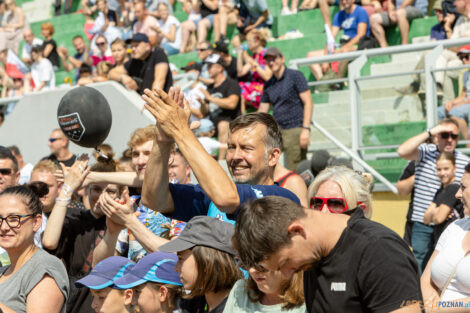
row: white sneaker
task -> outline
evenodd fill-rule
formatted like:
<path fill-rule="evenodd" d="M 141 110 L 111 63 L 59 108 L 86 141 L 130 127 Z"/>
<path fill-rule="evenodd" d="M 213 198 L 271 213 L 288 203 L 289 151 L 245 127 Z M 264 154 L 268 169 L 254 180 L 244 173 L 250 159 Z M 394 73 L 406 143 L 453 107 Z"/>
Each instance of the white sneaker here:
<path fill-rule="evenodd" d="M 287 7 L 283 7 L 281 11 L 281 15 L 288 15 L 292 14 L 289 8 Z"/>
<path fill-rule="evenodd" d="M 294 11 L 290 11 L 290 14 L 296 14 L 297 13 L 297 9 L 292 10 Z"/>

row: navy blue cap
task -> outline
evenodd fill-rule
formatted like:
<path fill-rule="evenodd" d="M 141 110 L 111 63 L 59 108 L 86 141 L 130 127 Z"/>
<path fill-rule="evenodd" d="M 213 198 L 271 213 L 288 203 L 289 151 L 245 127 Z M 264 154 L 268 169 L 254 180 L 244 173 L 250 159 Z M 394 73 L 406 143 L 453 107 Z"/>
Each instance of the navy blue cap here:
<path fill-rule="evenodd" d="M 79 280 L 74 283 L 77 288 L 83 287 L 87 287 L 91 289 L 103 289 L 107 287 L 115 287 L 114 281 L 119 278 L 121 278 L 124 274 L 128 272 L 135 266 L 134 262 L 124 257 L 118 256 L 113 256 L 105 259 L 96 265 L 88 275 Z"/>
<path fill-rule="evenodd" d="M 174 253 L 154 252 L 143 257 L 133 268 L 133 269 L 120 278 L 114 281 L 114 283 L 118 288 L 125 289 L 129 289 L 147 282 L 150 282 L 182 286 L 182 284 L 178 274 L 174 269 L 177 262 L 177 257 Z"/>
<path fill-rule="evenodd" d="M 149 40 L 147 35 L 143 33 L 135 33 L 131 38 L 126 40 L 126 44 L 128 44 L 132 42 L 144 42 L 149 43 Z"/>

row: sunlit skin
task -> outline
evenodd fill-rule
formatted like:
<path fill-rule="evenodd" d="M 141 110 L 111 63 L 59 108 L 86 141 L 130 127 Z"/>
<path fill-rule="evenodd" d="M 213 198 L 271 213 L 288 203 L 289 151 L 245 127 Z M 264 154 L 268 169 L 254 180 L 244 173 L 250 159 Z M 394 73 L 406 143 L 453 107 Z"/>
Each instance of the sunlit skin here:
<path fill-rule="evenodd" d="M 455 179 L 456 167 L 450 160 L 442 159 L 436 162 L 436 169 L 437 175 L 439 179 L 444 187 L 447 186 L 452 183 Z"/>
<path fill-rule="evenodd" d="M 187 250 L 181 251 L 177 253 L 178 259 L 177 263 L 174 270 L 178 273 L 182 283 L 183 283 L 184 289 L 188 290 L 192 290 L 194 286 L 197 279 L 198 274 L 196 261 L 193 255 L 191 250 Z"/>
<path fill-rule="evenodd" d="M 4 174 L 0 173 L 0 192 L 9 187 L 17 184 L 19 177 L 19 172 L 14 172 L 13 170 L 14 164 L 12 160 L 10 159 L 0 159 L 0 168 L 3 169 L 10 169 L 11 174 Z"/>
<path fill-rule="evenodd" d="M 145 173 L 147 163 L 148 163 L 153 146 L 153 140 L 150 140 L 140 145 L 138 145 L 132 148 L 132 163 L 136 172 L 137 173 L 140 180 L 143 181 Z"/>
<path fill-rule="evenodd" d="M 453 140 L 451 136 L 444 140 L 440 134 L 437 135 L 437 140 L 438 150 L 441 152 L 452 152 L 454 151 L 456 147 L 458 142 L 458 138 Z M 459 130 L 457 126 L 453 124 L 442 124 L 448 127 L 450 127 L 452 131 L 451 130 L 452 134 L 459 136 Z"/>
<path fill-rule="evenodd" d="M 235 183 L 264 184 L 269 184 L 269 167 L 272 167 L 278 162 L 270 152 L 266 158 L 266 147 L 263 140 L 266 130 L 266 126 L 261 124 L 255 124 L 255 125 L 237 130 L 229 134 L 228 141 L 228 146 L 226 158 L 227 165 Z"/>
<path fill-rule="evenodd" d="M 73 40 L 73 44 L 75 49 L 77 53 L 81 53 L 80 54 L 84 52 L 86 47 L 85 41 L 81 38 L 77 37 L 77 38 Z"/>
<path fill-rule="evenodd" d="M 48 145 L 51 153 L 54 154 L 56 154 L 62 149 L 66 146 L 66 141 L 64 136 L 62 132 L 60 131 L 53 131 L 50 136 L 49 138 L 52 139 L 58 139 L 52 142 L 48 141 Z"/>
<path fill-rule="evenodd" d="M 126 58 L 127 52 L 126 47 L 120 44 L 115 44 L 111 46 L 111 50 L 112 56 L 115 61 L 118 65 L 123 63 Z"/>
<path fill-rule="evenodd" d="M 327 180 L 320 185 L 315 196 L 317 197 L 326 198 L 344 198 L 343 193 L 340 186 L 335 182 L 333 181 Z M 327 207 L 326 202 L 321 209 L 320 211 L 323 213 L 331 213 L 330 211 Z"/>
<path fill-rule="evenodd" d="M 255 282 L 259 290 L 265 294 L 270 295 L 279 295 L 280 291 L 281 284 L 286 280 L 280 271 L 269 271 L 264 269 L 261 271 L 256 269 L 252 267 L 248 271 L 251 277 Z"/>
<path fill-rule="evenodd" d="M 456 198 L 460 200 L 461 200 L 462 203 L 464 207 L 464 214 L 466 217 L 470 217 L 470 174 L 466 172 L 465 172 L 461 180 L 460 187 L 456 194 Z"/>
<path fill-rule="evenodd" d="M 97 290 L 90 289 L 93 299 L 91 307 L 98 313 L 126 313 L 130 312 L 126 309 L 125 302 L 125 296 L 124 292 L 119 290 L 107 287 L 103 289 Z"/>
<path fill-rule="evenodd" d="M 139 307 L 139 313 L 159 313 L 167 311 L 168 303 L 168 289 L 164 286 L 156 284 L 150 283 L 146 283 L 133 288 L 133 293 L 132 304 Z"/>
<path fill-rule="evenodd" d="M 36 214 L 38 215 L 22 218 L 19 226 L 15 228 L 11 228 L 4 220 L 0 227 L 0 247 L 6 250 L 10 254 L 20 253 L 25 250 L 34 243 L 34 234 L 40 227 L 42 223 L 42 218 L 41 214 Z M 4 218 L 11 215 L 23 215 L 32 213 L 21 200 L 19 197 L 10 195 L 0 196 L 0 217 Z"/>
<path fill-rule="evenodd" d="M 56 199 L 58 196 L 60 191 L 59 184 L 56 178 L 52 173 L 45 171 L 34 171 L 31 175 L 30 182 L 34 182 L 38 181 L 47 184 L 49 191 L 46 195 L 40 198 L 41 201 L 44 207 L 43 212 L 48 213 L 53 209 Z"/>
<path fill-rule="evenodd" d="M 87 194 L 91 209 L 92 213 L 98 216 L 102 216 L 103 213 L 99 204 L 98 200 L 101 194 L 105 191 L 111 198 L 115 199 L 120 197 L 119 186 L 115 184 L 110 184 L 102 183 L 100 184 L 90 184 L 87 188 Z"/>
<path fill-rule="evenodd" d="M 169 161 L 169 177 L 170 181 L 176 180 L 178 182 L 182 184 L 185 184 L 189 182 L 190 168 L 185 162 L 183 158 L 180 154 L 176 153 L 174 154 L 173 154 Z"/>

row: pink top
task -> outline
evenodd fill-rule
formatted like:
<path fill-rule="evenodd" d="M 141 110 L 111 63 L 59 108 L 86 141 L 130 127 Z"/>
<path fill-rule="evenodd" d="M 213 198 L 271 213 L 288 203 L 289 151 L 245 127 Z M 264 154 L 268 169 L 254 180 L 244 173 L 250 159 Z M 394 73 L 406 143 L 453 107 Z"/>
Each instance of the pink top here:
<path fill-rule="evenodd" d="M 98 56 L 92 55 L 91 57 L 93 61 L 93 66 L 97 66 L 98 63 L 103 61 L 107 61 L 113 64 L 115 63 L 113 57 L 111 56 Z"/>
<path fill-rule="evenodd" d="M 134 25 L 133 30 L 134 34 L 138 33 L 142 33 L 146 34 L 150 39 L 151 36 L 155 36 L 158 34 L 151 28 L 154 26 L 158 27 L 158 21 L 152 16 L 147 15 L 143 22 L 139 21 L 137 21 Z"/>

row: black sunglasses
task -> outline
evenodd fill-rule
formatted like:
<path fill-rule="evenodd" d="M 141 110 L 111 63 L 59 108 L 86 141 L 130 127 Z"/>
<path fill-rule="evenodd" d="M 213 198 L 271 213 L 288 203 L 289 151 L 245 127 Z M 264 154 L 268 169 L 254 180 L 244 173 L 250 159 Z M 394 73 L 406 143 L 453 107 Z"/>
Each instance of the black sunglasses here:
<path fill-rule="evenodd" d="M 96 45 L 99 46 L 103 46 L 107 43 L 103 42 L 99 42 L 99 44 L 97 41 Z"/>
<path fill-rule="evenodd" d="M 458 134 L 454 134 L 450 132 L 443 132 L 445 133 L 440 133 L 441 138 L 444 139 L 448 139 L 450 137 L 454 140 L 458 139 L 459 137 L 459 135 Z"/>
<path fill-rule="evenodd" d="M 13 169 L 9 168 L 0 168 L 0 174 L 5 175 L 3 176 L 7 175 L 11 175 L 13 173 Z"/>

